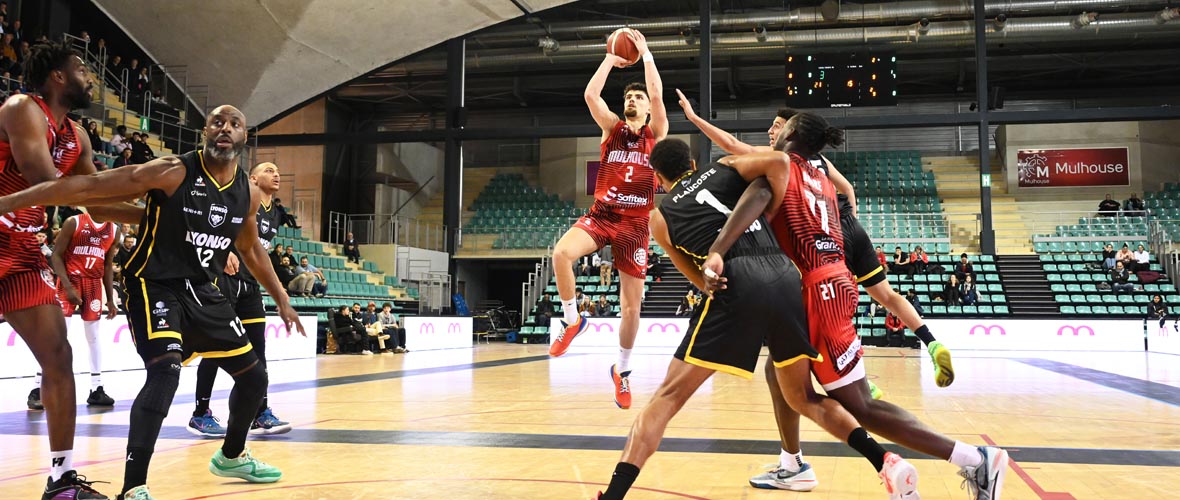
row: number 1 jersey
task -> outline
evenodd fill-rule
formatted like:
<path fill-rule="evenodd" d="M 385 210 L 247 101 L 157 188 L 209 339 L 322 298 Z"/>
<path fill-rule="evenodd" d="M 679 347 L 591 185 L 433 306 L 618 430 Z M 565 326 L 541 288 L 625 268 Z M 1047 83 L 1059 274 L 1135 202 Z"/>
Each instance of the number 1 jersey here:
<path fill-rule="evenodd" d="M 671 243 L 694 260 L 698 266 L 703 263 L 711 246 L 728 219 L 730 213 L 748 186 L 747 182 L 734 169 L 714 162 L 698 170 L 672 188 L 658 206 L 666 222 Z M 738 249 L 775 248 L 775 241 L 766 229 L 766 221 L 760 216 L 735 243 L 730 252 Z"/>

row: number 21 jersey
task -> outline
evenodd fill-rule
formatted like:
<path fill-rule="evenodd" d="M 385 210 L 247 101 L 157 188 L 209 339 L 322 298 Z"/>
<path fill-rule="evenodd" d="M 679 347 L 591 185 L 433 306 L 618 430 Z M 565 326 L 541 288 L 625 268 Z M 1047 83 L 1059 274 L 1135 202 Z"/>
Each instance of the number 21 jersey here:
<path fill-rule="evenodd" d="M 151 280 L 186 279 L 212 281 L 213 277 L 222 273 L 227 257 L 250 207 L 251 195 L 248 178 L 242 169 L 236 167 L 234 176 L 226 185 L 219 185 L 205 167 L 202 150 L 185 153 L 179 157 L 186 169 L 186 178 L 170 197 L 158 189 L 149 192 L 144 216 L 140 225 L 141 238 L 132 252 L 124 270 L 137 277 Z"/>

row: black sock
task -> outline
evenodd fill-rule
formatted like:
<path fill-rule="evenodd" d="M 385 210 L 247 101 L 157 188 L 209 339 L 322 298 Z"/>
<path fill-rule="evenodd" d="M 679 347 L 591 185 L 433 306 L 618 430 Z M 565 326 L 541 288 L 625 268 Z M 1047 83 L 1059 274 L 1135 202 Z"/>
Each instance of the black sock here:
<path fill-rule="evenodd" d="M 268 396 L 264 395 L 262 399 L 262 402 L 259 408 L 257 413 L 257 417 L 260 417 L 265 410 L 269 408 L 268 403 Z"/>
<path fill-rule="evenodd" d="M 601 500 L 622 500 L 636 479 L 640 471 L 638 467 L 632 464 L 621 462 L 617 465 L 607 490 L 598 498 Z"/>
<path fill-rule="evenodd" d="M 245 443 L 249 429 L 256 416 L 259 405 L 267 390 L 267 374 L 260 364 L 256 364 L 244 372 L 238 374 L 235 378 L 235 383 L 229 398 L 229 416 L 226 428 L 226 434 L 222 448 L 223 455 L 228 458 L 237 458 L 245 448 Z"/>
<path fill-rule="evenodd" d="M 193 413 L 194 417 L 203 417 L 209 408 L 209 403 L 211 395 L 218 369 L 218 364 L 210 360 L 202 359 L 197 369 L 197 380 L 195 396 L 196 400 L 196 407 Z"/>
<path fill-rule="evenodd" d="M 936 340 L 930 332 L 927 326 L 924 324 L 914 331 L 915 335 L 925 344 L 928 345 L 936 341 Z"/>
<path fill-rule="evenodd" d="M 847 444 L 854 449 L 871 462 L 878 473 L 883 468 L 886 450 L 867 433 L 862 427 L 858 427 L 851 432 L 847 439 Z"/>

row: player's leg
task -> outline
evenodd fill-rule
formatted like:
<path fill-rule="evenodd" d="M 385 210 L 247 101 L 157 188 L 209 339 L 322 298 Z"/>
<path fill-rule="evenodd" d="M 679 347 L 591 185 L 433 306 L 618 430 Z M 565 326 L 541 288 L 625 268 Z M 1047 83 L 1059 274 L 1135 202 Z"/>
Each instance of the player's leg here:
<path fill-rule="evenodd" d="M 750 478 L 749 482 L 754 487 L 768 489 L 784 489 L 794 491 L 810 491 L 819 485 L 811 466 L 805 462 L 801 448 L 800 431 L 800 414 L 793 409 L 782 394 L 773 360 L 768 360 L 764 370 L 772 402 L 776 425 L 780 437 L 781 449 L 777 464 L 773 469 Z M 810 374 L 807 381 L 810 383 Z"/>
<path fill-rule="evenodd" d="M 101 280 L 85 279 L 78 278 L 75 284 L 82 296 L 82 307 L 81 316 L 85 336 L 88 346 L 91 386 L 87 401 L 88 406 L 114 406 L 115 400 L 106 394 L 102 378 L 102 350 L 99 336 L 103 291 Z"/>
<path fill-rule="evenodd" d="M 882 280 L 870 286 L 866 286 L 866 291 L 887 309 L 892 312 L 926 344 L 935 367 L 936 384 L 940 387 L 946 387 L 952 384 L 954 380 L 954 372 L 950 350 L 935 339 L 922 319 L 909 301 L 893 290 L 887 279 Z"/>
<path fill-rule="evenodd" d="M 197 366 L 197 378 L 195 394 L 195 408 L 186 427 L 187 431 L 199 437 L 218 438 L 225 436 L 225 430 L 218 419 L 213 414 L 209 405 L 219 366 L 216 362 L 203 358 Z"/>
<path fill-rule="evenodd" d="M 558 333 L 550 348 L 550 356 L 559 356 L 564 354 L 575 336 L 585 329 L 588 320 L 578 314 L 576 300 L 576 280 L 573 270 L 574 263 L 582 257 L 597 250 L 600 246 L 590 232 L 595 224 L 594 219 L 588 215 L 582 217 L 575 226 L 569 229 L 555 245 L 553 257 L 554 270 L 558 292 L 562 306 L 564 331 Z"/>
<path fill-rule="evenodd" d="M 646 461 L 657 449 L 665 431 L 667 424 L 705 380 L 713 374 L 712 370 L 689 364 L 674 358 L 669 366 L 665 380 L 657 390 L 649 404 L 639 413 L 629 433 L 627 443 L 607 489 L 599 498 L 603 500 L 613 500 L 622 499 L 632 485 Z"/>
<path fill-rule="evenodd" d="M 249 430 L 254 421 L 268 385 L 267 372 L 251 349 L 239 355 L 216 359 L 219 365 L 232 375 L 235 382 L 229 398 L 229 417 L 223 446 L 212 457 L 209 467 L 210 472 L 217 476 L 238 478 L 255 483 L 269 483 L 277 481 L 283 476 L 280 470 L 255 458 L 245 446 Z"/>
<path fill-rule="evenodd" d="M 646 262 L 650 234 L 647 217 L 628 217 L 621 220 L 614 228 L 611 248 L 613 268 L 619 270 L 620 308 L 619 353 L 617 363 L 611 368 L 611 377 L 615 387 L 615 401 L 620 408 L 627 409 L 631 403 L 631 391 L 628 378 L 631 371 L 629 364 L 631 354 L 638 332 L 641 307 L 644 298 L 647 267 Z"/>
<path fill-rule="evenodd" d="M 269 405 L 267 394 L 264 390 L 261 402 L 249 432 L 254 435 L 268 435 L 283 434 L 291 431 L 291 424 L 275 416 Z M 263 370 L 267 371 L 266 350 L 266 338 L 265 334 L 266 326 L 264 314 L 262 316 L 241 320 L 247 336 Z M 239 314 L 257 315 L 259 310 L 242 310 Z M 258 307 L 262 306 L 260 294 L 257 298 Z M 243 306 L 238 309 L 248 309 Z"/>
<path fill-rule="evenodd" d="M 44 408 L 41 398 L 42 372 L 38 371 L 35 375 L 34 380 L 34 387 L 30 392 L 27 399 L 27 406 L 29 410 L 39 411 L 44 409 Z"/>

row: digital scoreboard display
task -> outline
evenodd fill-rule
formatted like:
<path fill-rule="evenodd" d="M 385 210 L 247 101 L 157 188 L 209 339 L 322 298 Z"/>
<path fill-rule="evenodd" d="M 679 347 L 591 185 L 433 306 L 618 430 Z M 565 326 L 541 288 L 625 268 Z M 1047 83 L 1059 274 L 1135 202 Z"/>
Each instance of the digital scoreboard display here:
<path fill-rule="evenodd" d="M 897 76 L 897 58 L 892 54 L 845 53 L 841 54 L 787 54 L 786 59 L 786 106 L 796 108 L 827 108 L 874 106 L 892 106 L 897 104 L 896 80 Z"/>

